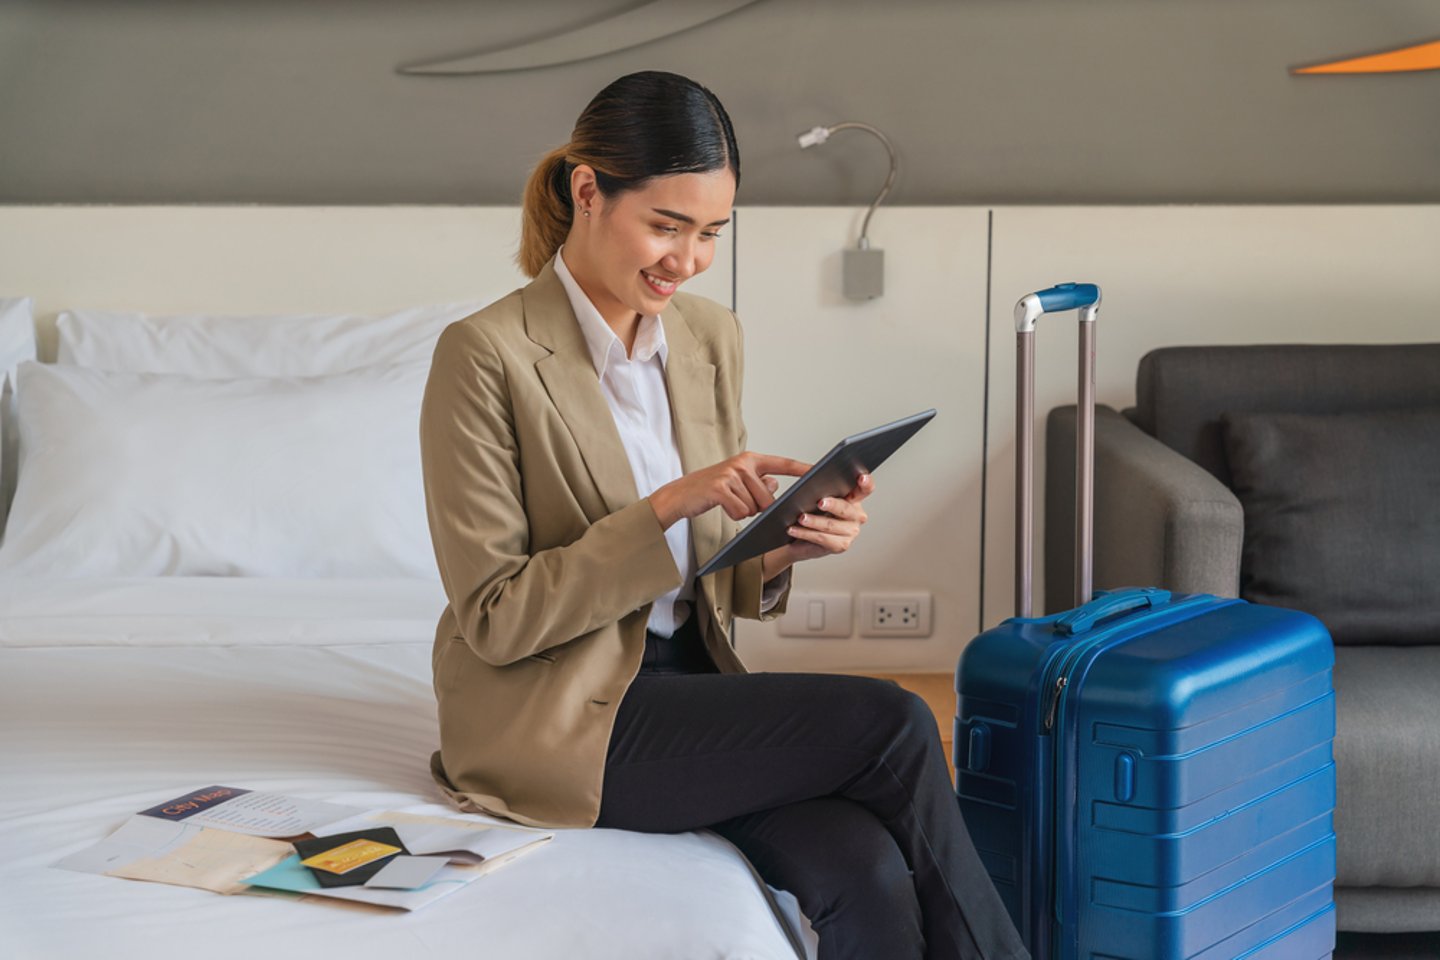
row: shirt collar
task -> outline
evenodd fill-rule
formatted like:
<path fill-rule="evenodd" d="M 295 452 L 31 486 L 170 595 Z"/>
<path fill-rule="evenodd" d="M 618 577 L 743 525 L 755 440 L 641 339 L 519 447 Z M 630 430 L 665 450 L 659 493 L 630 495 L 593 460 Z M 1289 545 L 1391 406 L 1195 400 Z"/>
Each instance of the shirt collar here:
<path fill-rule="evenodd" d="M 642 316 L 638 328 L 632 357 L 627 359 L 623 345 L 612 329 L 600 314 L 573 276 L 563 260 L 563 244 L 554 257 L 555 271 L 565 289 L 586 341 L 597 375 L 602 379 L 612 357 L 618 362 L 647 362 L 658 353 L 663 367 L 668 359 L 668 346 L 660 316 L 656 314 Z"/>

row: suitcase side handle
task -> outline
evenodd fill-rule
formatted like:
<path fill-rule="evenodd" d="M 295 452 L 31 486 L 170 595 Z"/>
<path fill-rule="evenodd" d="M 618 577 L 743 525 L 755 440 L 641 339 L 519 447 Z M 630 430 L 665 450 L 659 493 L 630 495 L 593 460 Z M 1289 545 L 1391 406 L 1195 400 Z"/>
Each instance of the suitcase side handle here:
<path fill-rule="evenodd" d="M 1089 631 L 1100 621 L 1119 614 L 1142 608 L 1153 609 L 1166 605 L 1171 599 L 1170 591 L 1158 588 L 1148 587 L 1144 588 L 1128 588 L 1108 593 L 1067 613 L 1056 622 L 1055 628 L 1061 635 L 1072 636 Z"/>

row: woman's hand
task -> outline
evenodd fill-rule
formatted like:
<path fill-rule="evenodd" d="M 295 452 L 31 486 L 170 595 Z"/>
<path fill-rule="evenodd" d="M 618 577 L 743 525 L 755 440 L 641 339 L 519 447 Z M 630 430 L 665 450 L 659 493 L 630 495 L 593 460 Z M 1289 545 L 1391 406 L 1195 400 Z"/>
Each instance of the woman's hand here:
<path fill-rule="evenodd" d="M 680 519 L 695 517 L 720 505 L 732 520 L 740 520 L 760 512 L 771 504 L 779 483 L 770 474 L 801 476 L 809 470 L 811 465 L 788 458 L 746 451 L 706 468 L 692 472 L 655 490 L 649 498 L 663 529 L 667 529 Z"/>
<path fill-rule="evenodd" d="M 826 498 L 821 500 L 816 513 L 803 514 L 789 532 L 794 541 L 765 554 L 762 563 L 762 579 L 768 582 L 796 562 L 846 552 L 853 544 L 868 516 L 861 503 L 874 491 L 873 478 L 868 474 L 861 474 L 851 492 L 842 498 Z"/>

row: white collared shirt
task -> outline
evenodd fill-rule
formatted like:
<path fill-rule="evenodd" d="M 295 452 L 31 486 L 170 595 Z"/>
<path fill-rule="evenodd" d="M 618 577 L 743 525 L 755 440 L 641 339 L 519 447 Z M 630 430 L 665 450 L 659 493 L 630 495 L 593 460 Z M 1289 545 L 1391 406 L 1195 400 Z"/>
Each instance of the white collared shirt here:
<path fill-rule="evenodd" d="M 627 356 L 623 344 L 581 288 L 565 264 L 561 247 L 554 259 L 556 273 L 564 287 L 587 344 L 605 398 L 631 466 L 638 497 L 643 498 L 684 474 L 672 421 L 665 370 L 669 350 L 659 314 L 641 316 L 631 356 Z M 695 564 L 690 520 L 684 517 L 665 530 L 666 541 L 682 578 L 681 585 L 656 599 L 646 628 L 668 638 L 689 617 L 695 593 Z M 761 609 L 773 608 L 789 577 L 780 577 L 763 591 Z"/>

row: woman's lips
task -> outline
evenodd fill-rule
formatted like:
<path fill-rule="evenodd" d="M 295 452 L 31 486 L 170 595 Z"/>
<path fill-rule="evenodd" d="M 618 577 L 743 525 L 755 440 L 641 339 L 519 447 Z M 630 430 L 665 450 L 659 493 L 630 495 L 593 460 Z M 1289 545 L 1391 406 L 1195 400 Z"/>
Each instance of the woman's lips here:
<path fill-rule="evenodd" d="M 678 285 L 678 280 L 666 278 L 660 278 L 646 271 L 640 271 L 647 284 L 658 296 L 667 297 L 674 293 Z"/>

